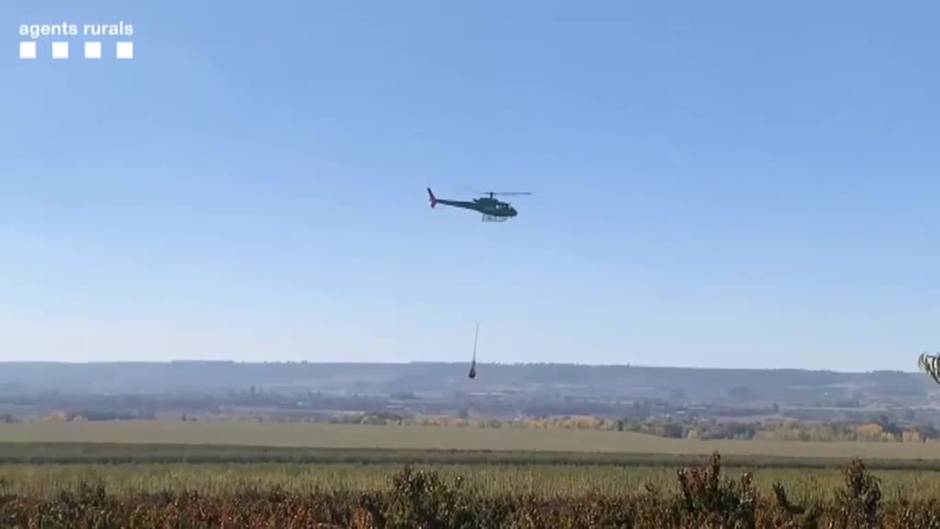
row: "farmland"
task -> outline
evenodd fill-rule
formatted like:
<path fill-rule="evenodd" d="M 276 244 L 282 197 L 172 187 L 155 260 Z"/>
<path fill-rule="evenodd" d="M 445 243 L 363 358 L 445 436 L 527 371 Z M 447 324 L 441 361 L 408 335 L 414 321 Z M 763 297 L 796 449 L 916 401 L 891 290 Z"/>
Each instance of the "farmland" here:
<path fill-rule="evenodd" d="M 139 493 L 160 493 L 166 491 L 193 490 L 209 495 L 226 495 L 248 491 L 283 490 L 304 495 L 320 490 L 364 492 L 387 492 L 394 475 L 404 467 L 400 464 L 378 464 L 370 465 L 335 463 L 297 465 L 268 463 L 228 464 L 197 464 L 167 463 L 102 465 L 92 464 L 10 464 L 0 467 L 0 475 L 5 480 L 4 491 L 36 497 L 52 497 L 63 490 L 77 491 L 84 484 L 100 485 L 110 492 L 124 496 Z M 487 496 L 530 495 L 541 497 L 576 496 L 592 493 L 611 495 L 640 491 L 650 485 L 670 492 L 674 487 L 676 468 L 671 466 L 565 465 L 530 464 L 526 465 L 501 465 L 453 464 L 449 465 L 418 465 L 417 468 L 432 469 L 447 479 L 461 478 L 473 489 Z M 841 481 L 840 468 L 799 469 L 795 468 L 756 469 L 744 467 L 731 467 L 725 471 L 731 476 L 739 476 L 752 469 L 756 488 L 769 493 L 775 482 L 786 483 L 794 497 L 803 501 L 827 500 Z M 873 470 L 874 475 L 881 479 L 885 497 L 890 500 L 940 498 L 940 473 L 927 470 Z"/>
<path fill-rule="evenodd" d="M 315 392 L 293 395 L 251 389 L 217 396 L 56 395 L 10 396 L 5 423 L 0 424 L 0 520 L 10 527 L 151 527 L 442 528 L 630 527 L 658 529 L 687 527 L 796 528 L 827 527 L 933 528 L 940 524 L 940 443 L 902 435 L 931 420 L 933 411 L 865 409 L 838 430 L 811 419 L 797 423 L 778 413 L 766 425 L 795 425 L 791 433 L 823 434 L 808 442 L 766 437 L 704 439 L 685 434 L 675 437 L 630 430 L 628 424 L 664 425 L 662 411 L 680 412 L 686 404 L 619 404 L 630 416 L 577 416 L 506 418 L 499 406 L 511 406 L 519 396 L 478 396 L 470 421 L 455 408 L 442 415 L 420 415 L 421 406 L 459 406 L 458 400 L 403 396 L 333 398 Z M 683 424 L 708 426 L 696 433 L 715 433 L 738 420 L 734 412 L 729 419 L 698 417 Z M 875 431 L 878 442 L 853 442 L 829 433 L 860 432 L 864 429 Z M 772 413 L 777 404 L 764 401 L 745 413 Z M 396 401 L 409 409 L 397 415 L 381 411 Z M 702 413 L 723 414 L 737 410 L 720 403 Z M 574 400 L 562 406 L 595 406 Z M 816 407 L 812 413 L 844 413 Z M 863 458 L 865 467 L 850 461 L 854 455 Z M 718 463 L 709 457 L 720 452 L 720 479 Z"/>
<path fill-rule="evenodd" d="M 288 527 L 404 528 L 409 527 L 674 527 L 703 526 L 709 519 L 736 527 L 866 527 L 932 527 L 938 521 L 933 506 L 940 496 L 940 460 L 935 443 L 863 443 L 675 440 L 628 432 L 437 426 L 386 426 L 318 424 L 265 424 L 248 421 L 206 422 L 132 421 L 120 422 L 21 423 L 0 426 L 0 515 L 13 527 Z M 869 469 L 850 472 L 849 459 L 854 454 L 869 458 Z M 714 449 L 726 453 L 721 480 L 717 464 L 706 461 Z M 859 525 L 846 515 L 875 525 Z"/>
<path fill-rule="evenodd" d="M 389 466 L 236 464 L 222 465 L 134 464 L 110 466 L 9 464 L 0 467 L 0 517 L 8 527 L 221 527 L 360 528 L 641 527 L 655 529 L 678 527 L 801 528 L 934 528 L 940 520 L 936 509 L 937 487 L 929 472 L 869 471 L 857 460 L 838 471 L 818 469 L 810 473 L 775 469 L 753 478 L 742 471 L 723 472 L 717 455 L 705 464 L 673 472 L 662 467 L 452 466 L 434 469 Z"/>
<path fill-rule="evenodd" d="M 870 460 L 923 460 L 940 459 L 940 443 L 746 441 L 670 439 L 629 432 L 582 430 L 544 430 L 515 428 L 439 427 L 318 424 L 265 424 L 247 421 L 203 422 L 139 421 L 92 423 L 31 423 L 0 425 L 0 443 L 86 443 L 249 446 L 353 449 L 559 452 L 588 453 L 704 456 L 717 451 L 727 456 L 846 459 L 855 456 Z"/>
<path fill-rule="evenodd" d="M 486 495 L 521 493 L 538 495 L 636 491 L 649 484 L 670 488 L 677 467 L 702 464 L 712 452 L 721 452 L 728 474 L 754 473 L 756 488 L 767 491 L 774 482 L 790 483 L 800 498 L 825 498 L 840 480 L 840 469 L 853 456 L 861 456 L 883 481 L 886 496 L 940 498 L 940 445 L 932 443 L 861 443 L 674 440 L 627 432 L 563 430 L 495 429 L 463 427 L 411 427 L 317 424 L 261 424 L 250 422 L 195 423 L 142 421 L 105 423 L 29 423 L 0 426 L 0 470 L 9 490 L 41 496 L 93 482 L 115 492 L 132 493 L 192 489 L 211 494 L 278 488 L 300 493 L 325 489 L 364 491 L 386 491 L 392 476 L 406 464 L 434 469 L 446 477 L 460 476 Z"/>

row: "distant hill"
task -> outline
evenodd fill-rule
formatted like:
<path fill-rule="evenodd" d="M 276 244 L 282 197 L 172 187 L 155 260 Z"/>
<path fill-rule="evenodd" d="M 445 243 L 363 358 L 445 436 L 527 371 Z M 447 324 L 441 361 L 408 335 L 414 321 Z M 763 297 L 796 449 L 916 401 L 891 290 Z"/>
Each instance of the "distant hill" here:
<path fill-rule="evenodd" d="M 222 394 L 249 390 L 272 391 L 284 394 L 318 392 L 326 394 L 390 396 L 411 393 L 427 396 L 499 392 L 553 399 L 597 399 L 606 400 L 657 399 L 715 403 L 774 402 L 813 406 L 851 406 L 867 400 L 910 406 L 925 403 L 936 387 L 929 378 L 917 373 L 890 372 L 842 373 L 830 371 L 674 368 L 627 366 L 591 366 L 568 364 L 479 364 L 477 380 L 467 380 L 465 364 L 428 362 L 395 364 L 359 363 L 248 363 L 203 361 L 176 361 L 163 363 L 56 363 L 16 362 L 0 363 L 0 395 L 56 392 L 62 394 Z"/>

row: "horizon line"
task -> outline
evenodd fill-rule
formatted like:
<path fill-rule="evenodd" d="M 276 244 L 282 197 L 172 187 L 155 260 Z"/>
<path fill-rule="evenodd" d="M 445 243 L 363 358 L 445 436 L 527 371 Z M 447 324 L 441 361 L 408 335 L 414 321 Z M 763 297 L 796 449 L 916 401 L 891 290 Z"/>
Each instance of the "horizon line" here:
<path fill-rule="evenodd" d="M 78 361 L 56 360 L 0 360 L 0 365 L 23 364 L 58 365 L 156 364 L 219 364 L 242 365 L 298 364 L 341 365 L 379 365 L 400 366 L 420 364 L 462 365 L 468 363 L 462 361 L 428 360 L 384 361 L 336 361 L 282 360 L 268 361 L 260 360 L 186 359 L 170 359 L 166 360 L 92 360 Z M 612 368 L 659 369 L 729 371 L 795 371 L 852 374 L 866 374 L 887 373 L 916 374 L 920 371 L 906 371 L 895 369 L 874 369 L 863 371 L 839 371 L 831 369 L 820 369 L 793 367 L 767 367 L 763 368 L 745 367 L 716 367 L 669 365 L 646 365 L 625 363 L 621 364 L 601 363 L 549 362 L 478 362 L 480 366 L 488 366 L 516 367 L 523 366 L 560 366 L 590 368 Z"/>

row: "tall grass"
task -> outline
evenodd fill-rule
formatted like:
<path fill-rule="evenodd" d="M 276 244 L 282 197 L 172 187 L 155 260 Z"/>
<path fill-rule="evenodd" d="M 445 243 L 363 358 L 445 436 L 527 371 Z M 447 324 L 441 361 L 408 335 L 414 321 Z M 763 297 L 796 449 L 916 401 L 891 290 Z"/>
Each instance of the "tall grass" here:
<path fill-rule="evenodd" d="M 97 475 L 82 476 L 80 466 L 67 467 L 69 472 L 57 477 L 48 466 L 4 468 L 0 482 L 0 525 L 18 528 L 210 528 L 334 528 L 341 527 L 385 529 L 512 528 L 606 528 L 867 529 L 927 529 L 940 527 L 940 494 L 932 497 L 921 491 L 917 497 L 886 494 L 886 479 L 869 471 L 860 460 L 853 460 L 836 475 L 812 484 L 827 489 L 818 493 L 799 489 L 799 484 L 743 472 L 727 474 L 716 453 L 705 465 L 683 468 L 668 475 L 660 468 L 640 479 L 612 469 L 564 483 L 540 467 L 522 475 L 519 468 L 482 469 L 475 475 L 473 467 L 447 467 L 442 471 L 410 466 L 395 470 L 389 469 L 361 487 L 351 486 L 343 471 L 319 475 L 320 469 L 273 468 L 278 472 L 263 477 L 236 469 L 228 475 L 218 466 L 217 488 L 202 487 L 185 466 L 168 469 L 162 482 L 143 472 L 136 481 L 107 481 L 108 469 Z M 531 487 L 520 486 L 530 479 Z M 376 467 L 362 467 L 374 473 Z"/>
<path fill-rule="evenodd" d="M 51 497 L 61 491 L 76 491 L 83 485 L 101 485 L 112 494 L 120 496 L 169 490 L 193 490 L 205 495 L 237 494 L 245 490 L 268 490 L 276 488 L 292 493 L 306 494 L 321 490 L 360 492 L 388 492 L 392 478 L 402 467 L 391 464 L 175 464 L 17 464 L 0 466 L 1 491 L 35 497 Z M 418 465 L 413 468 L 432 470 L 445 479 L 460 477 L 480 494 L 489 496 L 526 495 L 541 497 L 581 495 L 591 493 L 611 495 L 644 490 L 650 486 L 668 491 L 676 488 L 674 468 L 662 466 L 574 465 L 457 465 Z M 774 483 L 786 483 L 792 497 L 799 501 L 829 501 L 842 478 L 839 469 L 758 469 L 732 468 L 725 470 L 726 475 L 737 477 L 750 470 L 755 488 L 764 492 L 770 492 Z M 881 479 L 883 494 L 887 500 L 940 498 L 940 471 L 920 471 L 878 470 L 871 473 Z"/>

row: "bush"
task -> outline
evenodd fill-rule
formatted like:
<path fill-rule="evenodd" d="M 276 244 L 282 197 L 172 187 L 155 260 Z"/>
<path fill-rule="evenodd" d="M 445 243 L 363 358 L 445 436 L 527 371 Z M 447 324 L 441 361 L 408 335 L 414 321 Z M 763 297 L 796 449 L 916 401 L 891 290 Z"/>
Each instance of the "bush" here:
<path fill-rule="evenodd" d="M 206 495 L 193 491 L 168 491 L 157 494 L 134 493 L 114 495 L 100 486 L 86 485 L 51 496 L 15 493 L 0 487 L 0 526 L 7 528 L 155 528 L 206 529 L 210 528 L 357 529 L 614 529 L 940 529 L 940 498 L 883 504 L 879 480 L 870 474 L 861 460 L 854 460 L 844 469 L 844 482 L 829 501 L 799 506 L 790 501 L 785 487 L 778 482 L 766 496 L 758 493 L 747 474 L 736 480 L 722 476 L 721 458 L 715 453 L 705 465 L 678 470 L 678 487 L 673 493 L 651 485 L 642 490 L 611 494 L 590 493 L 548 497 L 517 494 L 487 495 L 468 487 L 459 477 L 448 481 L 433 471 L 406 467 L 393 477 L 388 490 L 365 492 L 318 490 L 305 495 L 276 488 L 242 490 L 237 493 Z"/>
<path fill-rule="evenodd" d="M 703 467 L 680 469 L 677 473 L 680 490 L 681 509 L 685 516 L 686 522 L 691 522 L 700 527 L 714 527 L 742 529 L 753 529 L 755 525 L 755 512 L 757 497 L 749 474 L 744 474 L 738 482 L 721 478 L 721 463 L 719 454 L 715 452 Z"/>
<path fill-rule="evenodd" d="M 835 528 L 843 529 L 873 529 L 881 527 L 883 515 L 881 501 L 881 493 L 878 478 L 870 474 L 861 459 L 853 459 L 848 467 L 843 470 L 844 486 L 836 492 L 836 505 L 838 512 Z"/>

